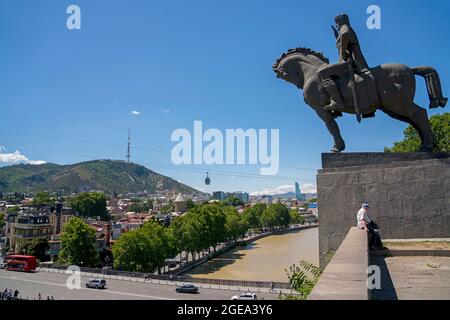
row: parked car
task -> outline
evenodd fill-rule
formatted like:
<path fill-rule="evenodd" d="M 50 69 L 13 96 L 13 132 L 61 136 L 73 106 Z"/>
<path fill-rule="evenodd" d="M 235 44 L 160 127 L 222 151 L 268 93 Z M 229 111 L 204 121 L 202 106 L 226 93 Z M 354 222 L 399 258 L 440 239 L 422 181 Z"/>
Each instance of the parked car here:
<path fill-rule="evenodd" d="M 5 266 L 4 262 L 0 262 L 0 269 L 4 269 L 5 267 Z"/>
<path fill-rule="evenodd" d="M 89 280 L 86 284 L 86 288 L 104 289 L 106 288 L 106 281 L 103 279 L 92 279 L 94 280 Z"/>
<path fill-rule="evenodd" d="M 199 289 L 195 285 L 189 284 L 178 287 L 176 289 L 177 294 L 178 293 L 198 293 Z"/>
<path fill-rule="evenodd" d="M 168 266 L 169 268 L 173 268 L 177 267 L 177 263 L 174 261 L 170 261 L 172 262 L 169 262 Z"/>
<path fill-rule="evenodd" d="M 231 299 L 232 300 L 257 300 L 257 295 L 254 293 L 241 293 L 243 294 L 233 296 Z"/>

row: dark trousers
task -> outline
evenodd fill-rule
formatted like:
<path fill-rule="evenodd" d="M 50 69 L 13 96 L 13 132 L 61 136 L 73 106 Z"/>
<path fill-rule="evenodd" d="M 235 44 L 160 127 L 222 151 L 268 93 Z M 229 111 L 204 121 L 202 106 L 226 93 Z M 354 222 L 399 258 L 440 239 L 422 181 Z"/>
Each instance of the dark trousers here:
<path fill-rule="evenodd" d="M 377 230 L 377 226 L 375 223 L 371 222 L 370 224 L 367 224 L 367 227 L 369 231 L 369 247 L 372 248 L 382 248 L 383 246 L 381 239 Z"/>

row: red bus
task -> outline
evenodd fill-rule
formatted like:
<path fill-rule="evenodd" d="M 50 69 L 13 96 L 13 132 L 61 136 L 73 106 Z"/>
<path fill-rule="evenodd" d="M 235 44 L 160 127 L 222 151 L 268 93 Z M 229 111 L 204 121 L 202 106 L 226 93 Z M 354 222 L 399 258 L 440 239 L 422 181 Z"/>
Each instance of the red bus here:
<path fill-rule="evenodd" d="M 5 269 L 11 271 L 15 271 L 30 272 L 36 270 L 37 259 L 35 256 L 17 255 L 9 255 L 5 257 Z"/>

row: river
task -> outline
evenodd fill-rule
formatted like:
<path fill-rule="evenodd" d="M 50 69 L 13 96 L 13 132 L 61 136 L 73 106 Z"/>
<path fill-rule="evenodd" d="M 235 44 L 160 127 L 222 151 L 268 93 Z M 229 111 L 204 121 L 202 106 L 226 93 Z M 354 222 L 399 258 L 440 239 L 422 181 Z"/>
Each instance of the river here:
<path fill-rule="evenodd" d="M 298 263 L 299 261 L 304 260 L 311 262 L 317 265 L 319 264 L 318 241 L 318 228 L 312 228 L 303 230 L 279 235 L 272 235 L 258 240 L 244 247 L 238 247 L 223 254 L 219 257 L 203 264 L 188 272 L 187 275 L 200 278 L 272 281 L 287 282 L 288 280 L 284 269 Z"/>

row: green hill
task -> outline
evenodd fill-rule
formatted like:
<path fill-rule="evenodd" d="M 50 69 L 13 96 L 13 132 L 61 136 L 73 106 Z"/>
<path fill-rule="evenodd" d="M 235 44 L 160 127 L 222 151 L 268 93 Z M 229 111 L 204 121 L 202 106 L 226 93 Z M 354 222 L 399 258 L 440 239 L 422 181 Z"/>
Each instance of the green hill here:
<path fill-rule="evenodd" d="M 200 193 L 197 190 L 176 181 L 171 178 L 161 175 L 143 166 L 122 161 L 106 160 L 96 160 L 68 165 L 59 165 L 50 163 L 39 165 L 22 164 L 4 167 L 0 168 L 0 191 L 5 192 L 25 192 L 47 191 L 61 192 L 65 194 L 69 194 L 75 192 L 97 190 L 110 194 L 115 191 L 119 194 L 135 193 L 145 191 L 152 193 L 156 191 L 172 191 L 186 193 Z"/>

